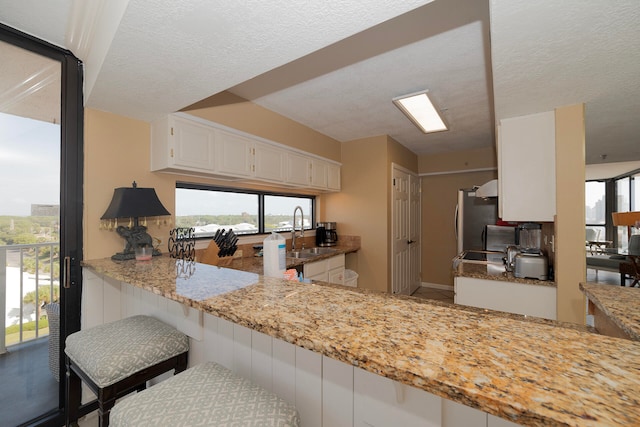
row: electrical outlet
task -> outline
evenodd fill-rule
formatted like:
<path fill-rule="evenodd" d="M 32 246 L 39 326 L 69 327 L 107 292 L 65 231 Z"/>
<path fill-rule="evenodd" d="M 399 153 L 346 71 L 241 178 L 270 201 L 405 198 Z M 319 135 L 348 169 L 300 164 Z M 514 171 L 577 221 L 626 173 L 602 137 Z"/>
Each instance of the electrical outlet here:
<path fill-rule="evenodd" d="M 239 249 L 237 249 L 233 256 L 235 258 L 242 258 L 243 256 L 243 250 Z"/>

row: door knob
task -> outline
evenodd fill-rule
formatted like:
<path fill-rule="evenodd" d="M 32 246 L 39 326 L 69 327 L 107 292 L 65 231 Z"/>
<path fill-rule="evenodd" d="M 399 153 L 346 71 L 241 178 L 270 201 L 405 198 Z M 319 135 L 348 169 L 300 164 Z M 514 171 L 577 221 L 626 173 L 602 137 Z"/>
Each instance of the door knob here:
<path fill-rule="evenodd" d="M 407 243 L 410 244 L 414 243 L 414 241 L 412 240 L 408 240 Z"/>

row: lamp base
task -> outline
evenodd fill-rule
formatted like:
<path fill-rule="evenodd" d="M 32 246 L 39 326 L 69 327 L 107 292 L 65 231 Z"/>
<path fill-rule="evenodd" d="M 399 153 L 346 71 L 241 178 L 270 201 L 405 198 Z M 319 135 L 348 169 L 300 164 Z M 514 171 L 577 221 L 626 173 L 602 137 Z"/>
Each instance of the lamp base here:
<path fill-rule="evenodd" d="M 120 261 L 125 260 L 130 260 L 135 259 L 135 252 L 120 252 L 111 256 L 111 259 Z M 152 255 L 154 256 L 158 256 L 162 255 L 161 251 L 157 249 L 154 248 L 153 251 Z"/>

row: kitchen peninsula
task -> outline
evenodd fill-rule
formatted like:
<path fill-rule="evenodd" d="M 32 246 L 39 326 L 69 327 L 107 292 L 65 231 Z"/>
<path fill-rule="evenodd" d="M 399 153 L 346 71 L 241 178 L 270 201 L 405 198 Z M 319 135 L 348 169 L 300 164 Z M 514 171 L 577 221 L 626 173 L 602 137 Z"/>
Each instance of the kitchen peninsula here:
<path fill-rule="evenodd" d="M 640 289 L 625 287 L 593 283 L 581 283 L 580 288 L 585 294 L 588 299 L 588 312 L 594 316 L 595 328 L 601 333 L 605 335 L 640 341 Z"/>
<path fill-rule="evenodd" d="M 486 310 L 458 307 L 319 283 L 307 284 L 265 277 L 258 274 L 158 257 L 149 262 L 97 260 L 84 261 L 83 315 L 103 317 L 82 323 L 84 328 L 94 323 L 144 312 L 174 323 L 191 337 L 190 365 L 213 359 L 294 402 L 305 425 L 443 425 L 472 425 L 452 423 L 448 414 L 465 412 L 482 421 L 481 425 L 503 425 L 493 415 L 524 425 L 625 426 L 640 424 L 638 390 L 640 386 L 640 343 L 592 334 L 581 328 L 544 320 L 519 318 Z"/>
<path fill-rule="evenodd" d="M 513 273 L 505 271 L 504 265 L 490 262 L 481 263 L 463 260 L 455 260 L 453 270 L 455 289 L 455 303 L 464 305 L 556 320 L 556 301 L 557 287 L 554 281 L 515 277 Z"/>

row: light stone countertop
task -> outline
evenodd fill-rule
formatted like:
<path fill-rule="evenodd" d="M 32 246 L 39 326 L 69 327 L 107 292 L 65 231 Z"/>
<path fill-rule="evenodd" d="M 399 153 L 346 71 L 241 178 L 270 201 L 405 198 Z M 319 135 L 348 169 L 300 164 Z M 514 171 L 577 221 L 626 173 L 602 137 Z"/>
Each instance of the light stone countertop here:
<path fill-rule="evenodd" d="M 525 278 L 516 278 L 512 272 L 508 272 L 501 270 L 495 266 L 462 260 L 458 264 L 453 270 L 454 277 L 464 277 L 512 282 L 517 283 L 556 287 L 556 283 L 551 280 L 541 280 Z"/>
<path fill-rule="evenodd" d="M 581 283 L 580 288 L 590 300 L 595 305 L 616 325 L 626 333 L 633 340 L 640 341 L 640 288 L 634 288 L 611 285 L 592 283 Z"/>
<path fill-rule="evenodd" d="M 149 262 L 98 260 L 84 261 L 82 265 L 97 273 L 135 286 L 274 337 L 440 396 L 525 425 L 612 426 L 640 425 L 640 343 L 588 333 L 579 327 L 566 327 L 553 321 L 530 321 L 483 310 L 465 308 L 343 287 L 337 285 L 307 284 L 265 277 L 258 274 L 195 263 L 187 265 L 167 257 L 157 257 Z"/>

